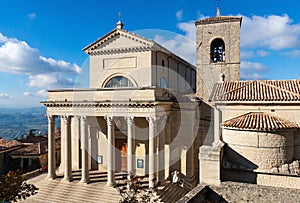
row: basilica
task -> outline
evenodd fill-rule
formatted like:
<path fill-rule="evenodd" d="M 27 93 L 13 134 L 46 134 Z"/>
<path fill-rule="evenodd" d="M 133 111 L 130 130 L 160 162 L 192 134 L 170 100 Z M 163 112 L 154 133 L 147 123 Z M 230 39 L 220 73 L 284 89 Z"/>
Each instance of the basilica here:
<path fill-rule="evenodd" d="M 196 67 L 156 42 L 125 30 L 122 22 L 118 22 L 115 29 L 100 38 L 82 50 L 89 56 L 90 66 L 90 86 L 86 89 L 68 89 L 48 90 L 48 100 L 41 103 L 47 107 L 48 125 L 48 179 L 55 179 L 60 173 L 65 181 L 72 181 L 72 171 L 81 171 L 81 183 L 90 183 L 89 171 L 107 172 L 107 186 L 114 187 L 117 173 L 133 174 L 148 177 L 148 184 L 150 188 L 157 184 L 164 185 L 166 181 L 172 180 L 172 174 L 177 174 L 186 187 L 192 188 L 200 183 L 219 184 L 223 181 L 247 182 L 272 186 L 300 188 L 300 80 L 264 80 L 240 81 L 240 31 L 242 18 L 235 16 L 221 16 L 219 8 L 216 16 L 196 21 Z M 55 131 L 57 127 L 61 128 L 61 154 L 55 152 Z M 54 121 L 60 117 L 60 126 L 56 126 Z M 62 160 L 57 164 L 57 159 Z"/>

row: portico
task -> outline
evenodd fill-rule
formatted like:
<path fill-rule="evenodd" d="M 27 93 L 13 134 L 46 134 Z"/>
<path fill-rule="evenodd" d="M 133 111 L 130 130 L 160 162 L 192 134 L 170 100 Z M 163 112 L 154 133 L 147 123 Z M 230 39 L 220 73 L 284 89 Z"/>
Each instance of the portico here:
<path fill-rule="evenodd" d="M 67 92 L 60 90 L 49 91 L 49 97 L 48 101 L 43 103 L 47 108 L 49 131 L 49 163 L 48 178 L 56 178 L 55 170 L 56 170 L 54 153 L 55 149 L 52 141 L 54 137 L 55 119 L 60 115 L 63 142 L 62 147 L 63 152 L 61 157 L 64 179 L 66 181 L 72 181 L 72 169 L 74 165 L 81 166 L 81 183 L 89 183 L 89 171 L 91 168 L 91 159 L 96 159 L 95 154 L 91 153 L 90 145 L 97 146 L 94 142 L 89 144 L 93 133 L 91 128 L 98 128 L 96 134 L 105 133 L 106 153 L 102 154 L 103 162 L 97 164 L 104 164 L 107 172 L 107 185 L 112 187 L 115 183 L 114 175 L 116 171 L 116 149 L 116 129 L 123 127 L 116 126 L 116 119 L 124 119 L 126 126 L 126 132 L 122 132 L 126 134 L 127 144 L 127 167 L 126 171 L 129 173 L 135 173 L 137 160 L 135 155 L 136 149 L 136 128 L 135 121 L 149 123 L 145 129 L 139 130 L 139 134 L 137 139 L 144 139 L 143 142 L 146 143 L 148 154 L 144 153 L 145 168 L 143 176 L 149 174 L 149 188 L 154 186 L 153 180 L 158 178 L 158 163 L 163 163 L 157 155 L 158 144 L 165 145 L 161 141 L 165 133 L 157 131 L 157 123 L 160 122 L 160 125 L 165 125 L 166 119 L 170 112 L 173 103 L 168 97 L 162 95 L 169 95 L 167 91 L 159 88 L 146 88 L 142 89 L 132 89 L 129 91 L 136 91 L 136 94 L 144 95 L 144 101 L 135 101 L 132 95 L 132 101 L 114 102 L 115 101 L 107 102 L 105 97 L 96 101 L 93 99 L 104 92 L 100 90 L 75 90 Z M 80 149 L 75 145 L 72 144 L 73 137 L 77 135 L 80 139 Z M 125 92 L 130 90 L 112 90 L 105 90 L 106 95 L 112 95 L 117 92 Z M 72 151 L 78 151 L 81 150 L 80 158 L 76 157 L 72 157 Z M 74 164 L 71 160 L 81 160 L 80 164 Z M 85 96 L 83 101 L 78 96 L 79 92 Z M 62 92 L 64 92 L 64 99 L 61 100 Z M 105 130 L 101 122 L 105 121 Z M 88 95 L 95 101 L 90 101 Z M 71 97 L 76 99 L 71 102 Z M 166 177 L 159 176 L 162 180 Z M 101 120 L 98 124 L 94 122 Z M 73 125 L 80 126 L 79 129 Z"/>

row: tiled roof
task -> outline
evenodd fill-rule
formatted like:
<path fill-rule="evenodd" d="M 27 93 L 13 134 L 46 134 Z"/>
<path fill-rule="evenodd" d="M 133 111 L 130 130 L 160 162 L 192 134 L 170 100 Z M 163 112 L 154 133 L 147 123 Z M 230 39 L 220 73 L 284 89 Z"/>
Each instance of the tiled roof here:
<path fill-rule="evenodd" d="M 245 81 L 223 82 L 215 84 L 212 94 L 209 101 L 218 102 L 246 101 L 300 101 L 300 80 L 257 80 L 253 81 Z"/>
<path fill-rule="evenodd" d="M 269 115 L 265 113 L 259 112 L 252 112 L 245 114 L 229 120 L 225 121 L 223 125 L 225 128 L 246 129 L 251 130 L 270 131 L 286 129 L 291 129 L 300 128 L 298 124 L 283 120 L 277 117 Z"/>
<path fill-rule="evenodd" d="M 225 22 L 240 21 L 241 23 L 242 17 L 228 16 L 214 16 L 216 17 L 208 18 L 196 21 L 195 24 L 195 25 L 206 24 L 218 23 Z"/>
<path fill-rule="evenodd" d="M 18 141 L 22 143 L 34 143 L 43 142 L 48 140 L 47 136 L 43 135 L 39 136 L 28 136 L 25 138 L 19 139 Z"/>
<path fill-rule="evenodd" d="M 25 147 L 13 152 L 12 151 L 12 155 L 23 155 L 21 156 L 30 155 L 39 155 L 47 153 L 47 144 L 45 141 L 44 143 L 40 143 L 26 144 Z"/>
<path fill-rule="evenodd" d="M 16 155 L 27 156 L 40 156 L 38 155 L 46 154 L 48 151 L 48 141 L 46 140 L 47 141 L 37 142 L 33 142 L 29 144 L 25 144 L 25 147 L 15 151 L 11 154 L 16 156 L 18 156 Z M 55 144 L 56 150 L 60 149 L 61 145 L 61 141 L 60 137 L 56 137 L 55 142 Z"/>
<path fill-rule="evenodd" d="M 10 140 L 12 141 L 4 139 L 0 139 L 0 150 L 9 148 L 17 146 L 21 146 L 23 144 L 15 140 Z"/>

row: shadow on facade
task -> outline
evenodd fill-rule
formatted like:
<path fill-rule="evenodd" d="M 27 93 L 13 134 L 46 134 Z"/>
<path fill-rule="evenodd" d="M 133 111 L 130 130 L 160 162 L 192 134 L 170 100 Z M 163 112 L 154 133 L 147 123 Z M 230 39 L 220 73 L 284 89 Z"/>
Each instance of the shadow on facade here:
<path fill-rule="evenodd" d="M 222 167 L 222 181 L 229 181 L 240 182 L 256 184 L 257 182 L 257 174 L 252 171 L 258 168 L 258 166 L 247 159 L 228 146 L 226 144 L 224 147 L 224 153 Z"/>

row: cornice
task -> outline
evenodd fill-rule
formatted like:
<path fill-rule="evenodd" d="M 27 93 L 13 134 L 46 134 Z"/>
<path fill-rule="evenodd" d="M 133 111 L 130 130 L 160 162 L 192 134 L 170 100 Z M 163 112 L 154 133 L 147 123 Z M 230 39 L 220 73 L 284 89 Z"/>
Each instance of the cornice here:
<path fill-rule="evenodd" d="M 128 47 L 112 49 L 97 49 L 92 51 L 88 51 L 87 53 L 92 56 L 97 55 L 106 55 L 122 53 L 142 52 L 146 51 L 150 51 L 152 50 L 152 46 L 139 46 L 135 47 Z"/>
<path fill-rule="evenodd" d="M 83 50 L 88 54 L 96 54 L 94 53 L 101 54 L 124 53 L 135 51 L 142 51 L 149 50 L 154 46 L 155 42 L 142 37 L 136 34 L 129 32 L 125 30 L 116 29 L 114 30 L 103 37 L 94 42 L 85 48 Z M 118 36 L 122 36 L 134 41 L 135 41 L 141 44 L 141 46 L 135 47 L 122 48 L 114 49 L 106 49 L 100 50 L 99 48 L 110 40 Z"/>
<path fill-rule="evenodd" d="M 134 103 L 106 103 L 88 102 L 53 102 L 47 101 L 49 102 L 40 102 L 44 105 L 49 108 L 151 108 L 158 104 L 158 103 Z"/>

